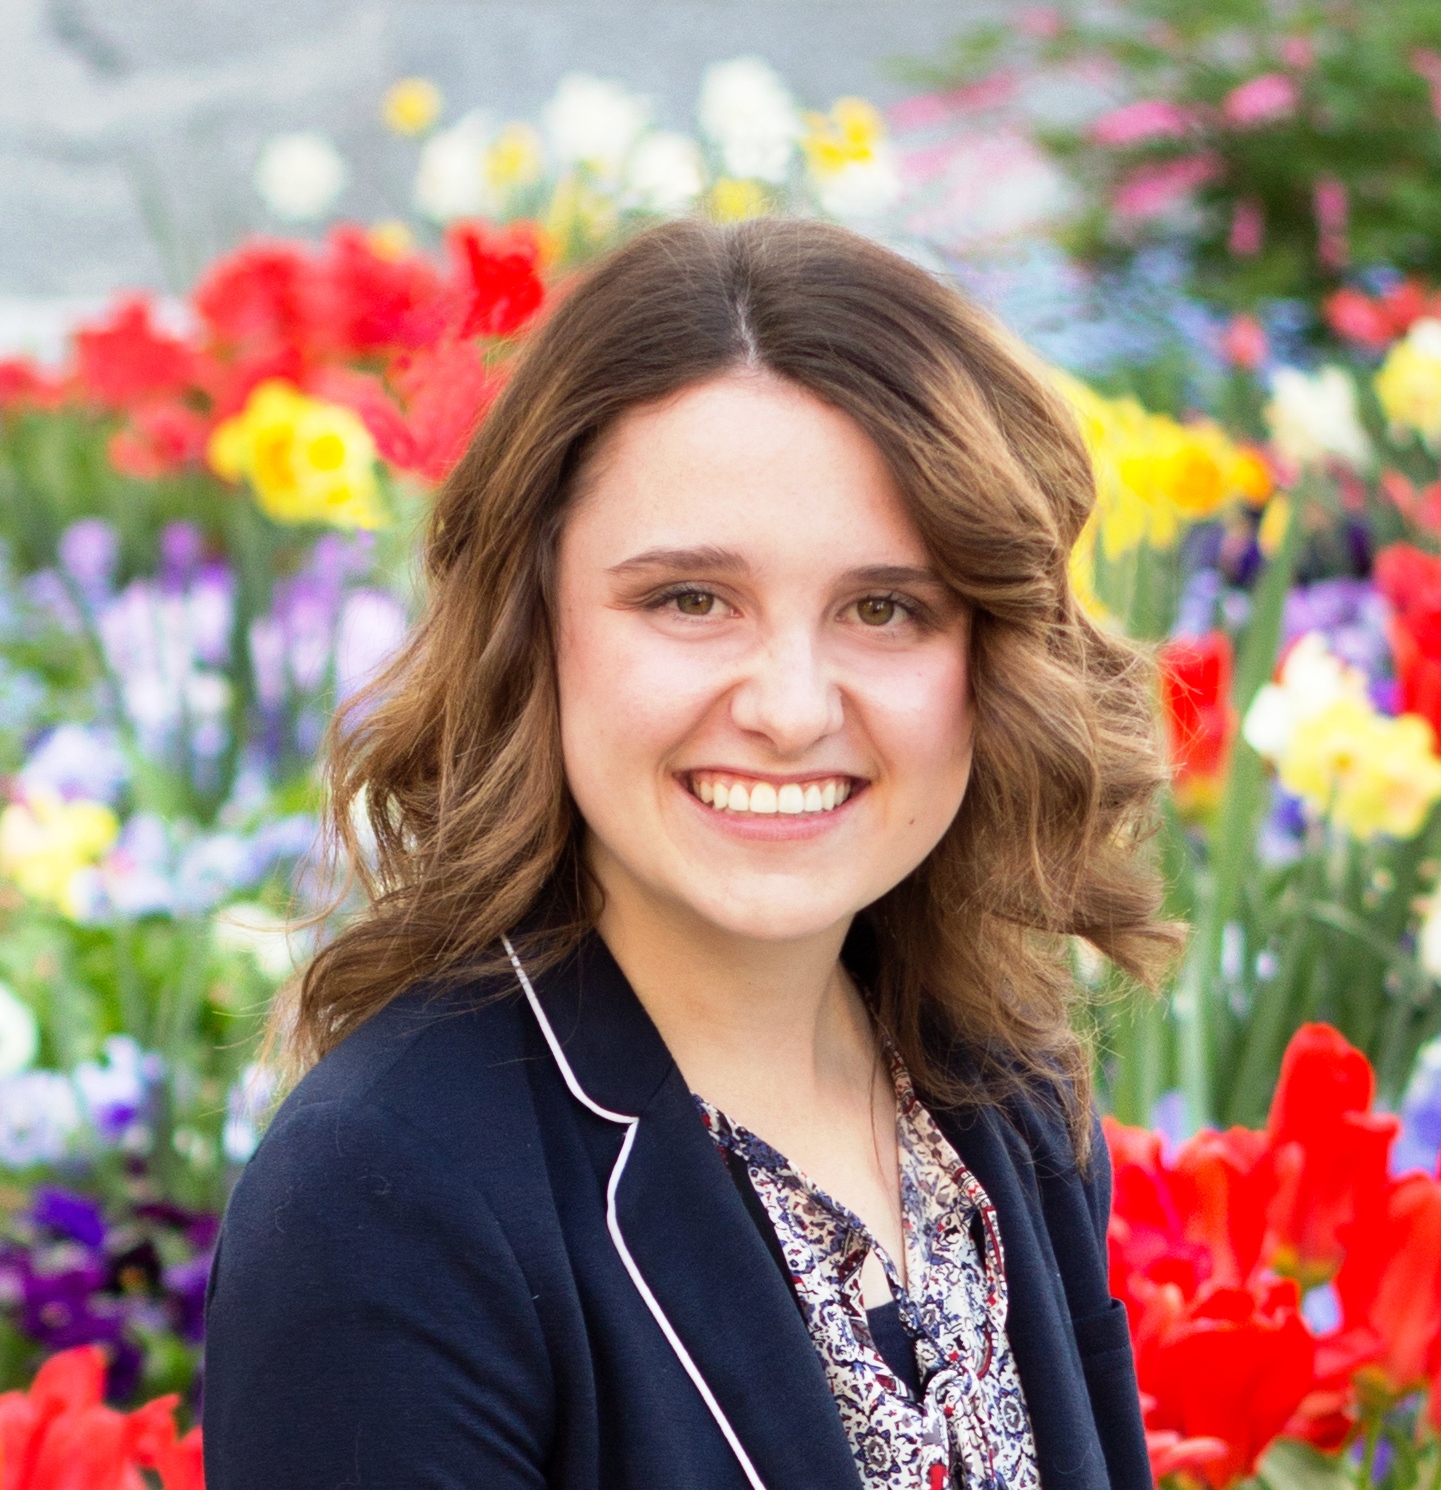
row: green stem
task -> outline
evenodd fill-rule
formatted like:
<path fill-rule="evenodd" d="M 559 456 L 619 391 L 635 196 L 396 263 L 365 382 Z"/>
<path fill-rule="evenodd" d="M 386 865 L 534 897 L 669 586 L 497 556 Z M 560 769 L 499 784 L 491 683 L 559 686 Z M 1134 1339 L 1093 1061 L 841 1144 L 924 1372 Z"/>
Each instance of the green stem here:
<path fill-rule="evenodd" d="M 1373 1414 L 1368 1419 L 1366 1428 L 1365 1447 L 1360 1476 L 1362 1485 L 1369 1486 L 1372 1482 L 1372 1476 L 1380 1438 L 1381 1419 L 1379 1414 Z"/>

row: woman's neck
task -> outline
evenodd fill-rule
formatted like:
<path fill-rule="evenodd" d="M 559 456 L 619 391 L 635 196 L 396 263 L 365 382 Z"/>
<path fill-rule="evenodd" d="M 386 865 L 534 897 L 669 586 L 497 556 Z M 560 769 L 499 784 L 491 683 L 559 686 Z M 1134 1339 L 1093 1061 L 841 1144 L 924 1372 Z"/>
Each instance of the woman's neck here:
<path fill-rule="evenodd" d="M 691 1090 L 776 1148 L 816 1185 L 860 1216 L 905 1276 L 894 1088 L 879 1054 L 868 1013 L 839 960 L 849 920 L 804 940 L 769 942 L 733 936 L 681 908 L 659 902 L 617 868 L 594 864 L 606 898 L 597 928 L 669 1048 Z M 880 1262 L 868 1257 L 861 1282 L 867 1308 L 890 1297 Z"/>
<path fill-rule="evenodd" d="M 864 1006 L 839 962 L 848 921 L 802 941 L 772 942 L 732 936 L 677 907 L 658 903 L 623 876 L 604 875 L 605 905 L 597 929 L 665 1041 L 690 1086 L 737 1120 L 763 1134 L 765 1118 L 796 1104 L 811 1110 L 831 1104 L 841 1094 L 867 1090 L 875 1043 Z"/>

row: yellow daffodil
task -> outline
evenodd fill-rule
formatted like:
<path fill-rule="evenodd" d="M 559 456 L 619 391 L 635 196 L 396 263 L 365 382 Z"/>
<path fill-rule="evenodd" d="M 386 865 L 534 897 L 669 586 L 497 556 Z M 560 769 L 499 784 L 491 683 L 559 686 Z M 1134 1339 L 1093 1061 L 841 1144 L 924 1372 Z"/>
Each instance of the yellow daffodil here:
<path fill-rule="evenodd" d="M 735 222 L 762 216 L 769 210 L 770 198 L 764 186 L 757 180 L 720 177 L 712 186 L 708 199 L 711 216 L 720 222 Z"/>
<path fill-rule="evenodd" d="M 1148 412 L 1133 397 L 1106 398 L 1070 376 L 1055 372 L 1055 381 L 1074 409 L 1093 463 L 1097 487 L 1097 510 L 1102 551 L 1111 560 L 1144 544 L 1161 550 L 1173 546 L 1186 524 L 1211 516 L 1228 503 L 1240 500 L 1253 506 L 1264 501 L 1272 489 L 1269 470 L 1257 452 L 1235 444 L 1219 426 L 1206 420 L 1183 424 L 1167 416 Z"/>
<path fill-rule="evenodd" d="M 441 92 L 433 82 L 419 77 L 410 77 L 398 81 L 387 90 L 382 103 L 382 117 L 386 125 L 396 133 L 406 136 L 413 136 L 425 133 L 435 124 L 440 115 L 443 103 Z"/>
<path fill-rule="evenodd" d="M 864 98 L 847 96 L 836 100 L 828 114 L 813 112 L 804 115 L 806 129 L 801 142 L 811 170 L 822 176 L 838 173 L 851 165 L 872 160 L 886 135 L 884 118 L 876 107 Z"/>
<path fill-rule="evenodd" d="M 315 522 L 350 528 L 377 528 L 385 521 L 375 476 L 375 443 L 360 418 L 348 408 L 308 397 L 283 380 L 270 379 L 255 388 L 242 413 L 223 422 L 212 435 L 207 454 L 212 470 L 228 481 L 248 480 L 262 509 L 280 523 Z"/>
<path fill-rule="evenodd" d="M 483 169 L 488 184 L 499 193 L 529 186 L 540 179 L 544 165 L 544 149 L 540 134 L 530 125 L 523 122 L 512 122 L 504 127 L 486 149 Z"/>
<path fill-rule="evenodd" d="M 1441 321 L 1426 318 L 1416 321 L 1404 339 L 1392 346 L 1373 381 L 1377 396 L 1394 432 L 1416 432 L 1432 447 L 1441 446 Z"/>
<path fill-rule="evenodd" d="M 1435 755 L 1435 739 L 1429 723 L 1415 714 L 1392 719 L 1378 713 L 1365 698 L 1341 696 L 1296 728 L 1277 766 L 1281 784 L 1304 801 L 1315 815 L 1326 817 L 1359 840 L 1385 835 L 1406 840 L 1420 832 L 1441 794 L 1441 760 Z"/>
<path fill-rule="evenodd" d="M 1266 506 L 1257 530 L 1256 537 L 1259 548 L 1266 558 L 1272 558 L 1280 549 L 1292 517 L 1291 503 L 1287 497 L 1277 495 Z"/>
<path fill-rule="evenodd" d="M 0 815 L 0 872 L 29 897 L 55 905 L 68 915 L 77 915 L 76 875 L 98 861 L 117 839 L 119 827 L 115 814 L 105 803 L 89 800 L 65 801 L 55 793 L 33 792 L 7 805 Z"/>

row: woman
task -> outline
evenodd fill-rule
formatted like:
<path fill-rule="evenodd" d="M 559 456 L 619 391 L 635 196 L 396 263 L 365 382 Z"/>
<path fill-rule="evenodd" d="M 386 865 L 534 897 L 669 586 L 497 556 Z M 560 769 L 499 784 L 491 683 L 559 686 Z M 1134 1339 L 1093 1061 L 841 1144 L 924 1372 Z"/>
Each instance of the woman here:
<path fill-rule="evenodd" d="M 1125 1318 L 1106 1288 L 1107 1160 L 1093 1128 L 1087 1052 L 1070 1026 L 1069 938 L 1078 935 L 1142 978 L 1171 950 L 1153 872 L 1136 853 L 1157 778 L 1147 674 L 1134 651 L 1087 620 L 1068 590 L 1068 553 L 1092 505 L 1092 475 L 1071 418 L 1045 382 L 980 314 L 917 267 L 851 234 L 810 222 L 761 222 L 723 229 L 690 221 L 642 234 L 574 287 L 521 353 L 508 384 L 437 503 L 426 548 L 430 605 L 405 653 L 336 731 L 330 762 L 332 822 L 367 883 L 369 908 L 314 960 L 282 1031 L 305 1076 L 278 1114 L 232 1199 L 211 1284 L 205 1422 L 209 1490 L 361 1486 L 711 1488 L 1150 1487 Z"/>

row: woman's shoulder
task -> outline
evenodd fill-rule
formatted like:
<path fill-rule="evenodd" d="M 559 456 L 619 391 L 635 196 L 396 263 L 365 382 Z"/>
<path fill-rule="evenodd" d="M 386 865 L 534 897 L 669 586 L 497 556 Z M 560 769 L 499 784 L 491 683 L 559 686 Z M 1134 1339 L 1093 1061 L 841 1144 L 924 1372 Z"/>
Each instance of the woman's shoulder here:
<path fill-rule="evenodd" d="M 501 984 L 478 983 L 448 990 L 414 989 L 399 996 L 352 1032 L 303 1077 L 275 1113 L 232 1198 L 232 1213 L 256 1202 L 269 1203 L 277 1189 L 313 1193 L 403 1164 L 409 1176 L 451 1170 L 462 1156 L 474 1160 L 478 1134 L 486 1134 L 485 1149 L 494 1156 L 507 1152 L 506 1131 L 523 1125 L 533 1108 L 523 1092 L 527 1050 L 520 1002 Z"/>

